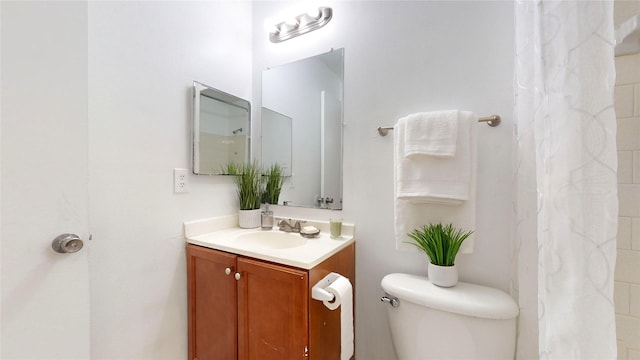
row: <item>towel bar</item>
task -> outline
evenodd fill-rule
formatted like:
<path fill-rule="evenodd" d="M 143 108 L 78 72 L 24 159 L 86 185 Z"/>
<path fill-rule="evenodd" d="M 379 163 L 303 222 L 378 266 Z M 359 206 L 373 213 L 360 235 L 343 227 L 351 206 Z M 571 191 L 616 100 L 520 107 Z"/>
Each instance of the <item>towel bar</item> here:
<path fill-rule="evenodd" d="M 482 117 L 478 119 L 478 122 L 486 122 L 489 126 L 494 127 L 499 125 L 501 121 L 501 117 L 498 115 L 493 115 L 486 117 Z M 393 130 L 395 128 L 391 127 L 378 127 L 378 131 L 380 135 L 381 136 L 385 136 L 387 135 L 389 130 Z"/>

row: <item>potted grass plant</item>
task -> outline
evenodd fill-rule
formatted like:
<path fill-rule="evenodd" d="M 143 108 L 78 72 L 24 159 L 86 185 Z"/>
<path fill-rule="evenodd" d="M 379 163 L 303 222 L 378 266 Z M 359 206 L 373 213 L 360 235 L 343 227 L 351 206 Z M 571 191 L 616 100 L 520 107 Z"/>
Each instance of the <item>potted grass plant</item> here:
<path fill-rule="evenodd" d="M 425 225 L 417 229 L 412 230 L 408 235 L 415 242 L 409 242 L 426 253 L 430 260 L 428 268 L 428 274 L 429 278 L 433 284 L 443 287 L 451 287 L 457 284 L 458 280 L 458 272 L 455 263 L 456 256 L 462 244 L 474 231 L 469 231 L 465 232 L 461 229 L 456 228 L 451 224 L 444 225 L 440 223 Z"/>
<path fill-rule="evenodd" d="M 275 163 L 266 171 L 265 175 L 266 179 L 265 186 L 265 190 L 263 196 L 263 202 L 267 204 L 278 204 L 278 202 L 283 183 L 284 182 L 283 169 L 279 164 Z"/>
<path fill-rule="evenodd" d="M 249 163 L 239 164 L 230 163 L 226 165 L 225 172 L 230 175 L 234 175 L 234 181 L 236 185 L 239 204 L 239 227 L 244 228 L 255 228 L 259 227 L 261 222 L 260 214 L 261 198 L 263 191 L 262 169 L 256 161 Z"/>

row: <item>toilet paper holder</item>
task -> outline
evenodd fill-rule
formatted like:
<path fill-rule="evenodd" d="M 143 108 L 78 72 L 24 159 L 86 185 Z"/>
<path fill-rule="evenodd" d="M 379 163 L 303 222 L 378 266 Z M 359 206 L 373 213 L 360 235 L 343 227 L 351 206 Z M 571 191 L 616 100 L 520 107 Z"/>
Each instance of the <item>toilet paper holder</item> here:
<path fill-rule="evenodd" d="M 331 284 L 341 276 L 337 273 L 331 272 L 322 279 L 315 284 L 312 288 L 312 298 L 316 300 L 323 301 L 333 301 L 335 298 L 335 296 L 326 290 L 324 289 Z"/>

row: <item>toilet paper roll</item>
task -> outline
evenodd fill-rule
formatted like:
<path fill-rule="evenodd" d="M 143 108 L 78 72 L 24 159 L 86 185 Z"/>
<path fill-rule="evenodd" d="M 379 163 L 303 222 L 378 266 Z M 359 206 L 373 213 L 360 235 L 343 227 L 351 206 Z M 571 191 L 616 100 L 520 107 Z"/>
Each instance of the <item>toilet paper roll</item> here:
<path fill-rule="evenodd" d="M 340 322 L 341 324 L 341 360 L 349 360 L 353 354 L 354 348 L 353 319 L 353 295 L 352 286 L 349 280 L 342 276 L 340 276 L 324 289 L 334 295 L 335 298 L 333 302 L 323 301 L 324 305 L 331 310 L 334 310 L 341 306 Z"/>

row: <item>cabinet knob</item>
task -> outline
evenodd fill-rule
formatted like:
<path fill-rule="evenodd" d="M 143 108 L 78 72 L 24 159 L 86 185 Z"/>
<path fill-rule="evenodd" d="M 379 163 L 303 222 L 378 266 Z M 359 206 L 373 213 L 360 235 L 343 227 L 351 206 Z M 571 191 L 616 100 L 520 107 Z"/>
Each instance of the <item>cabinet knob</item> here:
<path fill-rule="evenodd" d="M 240 280 L 241 278 L 241 274 L 239 273 L 235 273 L 235 278 L 236 280 Z"/>
<path fill-rule="evenodd" d="M 224 269 L 226 275 L 230 275 L 232 271 L 232 269 L 228 267 L 226 269 L 225 267 L 225 271 Z"/>

